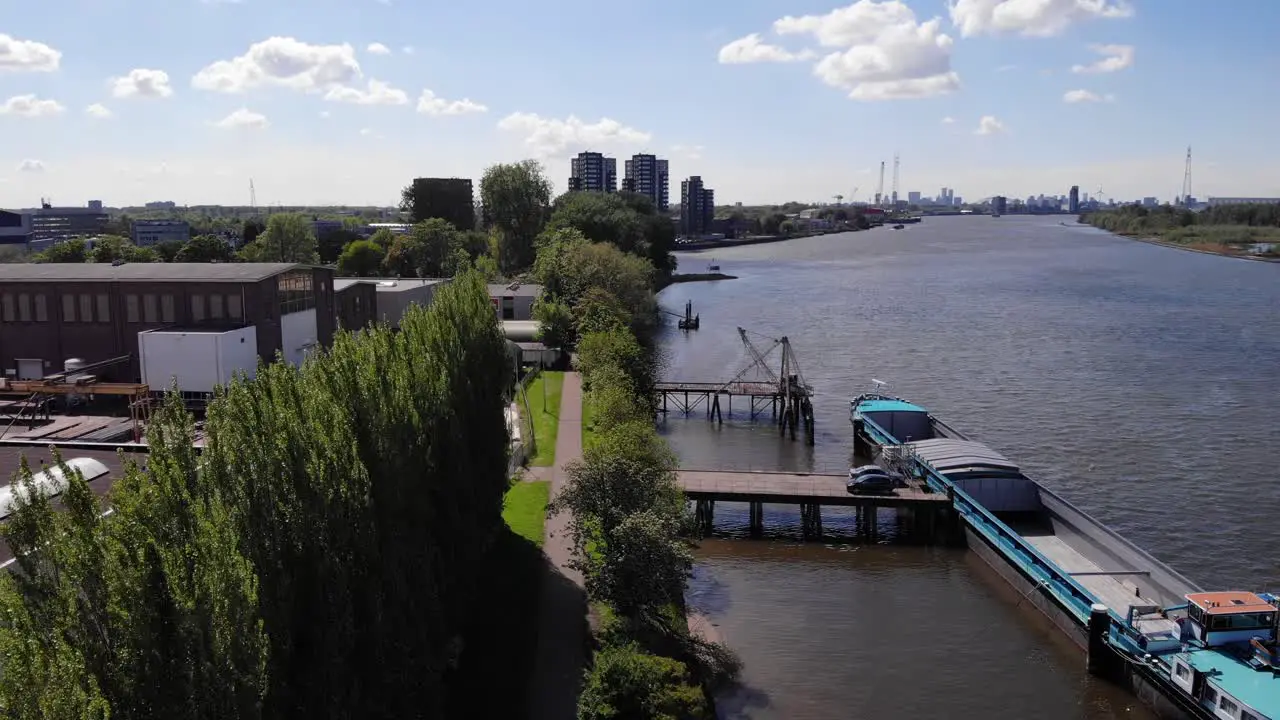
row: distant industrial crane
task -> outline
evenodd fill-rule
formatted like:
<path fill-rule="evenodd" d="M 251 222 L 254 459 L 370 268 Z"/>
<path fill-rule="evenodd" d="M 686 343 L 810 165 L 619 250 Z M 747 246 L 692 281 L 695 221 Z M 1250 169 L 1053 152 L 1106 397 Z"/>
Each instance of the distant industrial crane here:
<path fill-rule="evenodd" d="M 856 202 L 856 198 L 859 188 L 860 187 L 854 187 L 852 192 L 849 197 L 850 201 L 850 204 L 854 204 Z"/>
<path fill-rule="evenodd" d="M 842 199 L 843 201 L 844 196 L 840 194 L 838 194 L 833 196 L 836 202 L 836 205 L 839 206 L 842 204 Z"/>

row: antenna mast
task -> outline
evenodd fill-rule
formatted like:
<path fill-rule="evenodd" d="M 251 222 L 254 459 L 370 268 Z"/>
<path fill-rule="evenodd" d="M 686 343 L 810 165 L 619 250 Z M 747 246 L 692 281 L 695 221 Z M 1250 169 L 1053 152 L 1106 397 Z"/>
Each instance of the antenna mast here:
<path fill-rule="evenodd" d="M 878 207 L 882 206 L 884 183 L 885 163 L 883 160 L 880 164 L 879 180 L 875 197 L 875 205 Z"/>
<path fill-rule="evenodd" d="M 1192 189 L 1191 185 L 1192 157 L 1191 147 L 1188 145 L 1185 163 L 1184 177 L 1182 186 L 1181 205 L 1184 207 L 1190 207 Z"/>
<path fill-rule="evenodd" d="M 254 182 L 251 178 L 249 183 L 250 197 L 250 206 L 251 210 L 256 210 L 256 191 L 254 186 Z"/>
<path fill-rule="evenodd" d="M 895 151 L 893 169 L 891 199 L 892 206 L 896 211 L 898 203 L 899 175 L 899 166 L 900 166 L 898 153 Z"/>

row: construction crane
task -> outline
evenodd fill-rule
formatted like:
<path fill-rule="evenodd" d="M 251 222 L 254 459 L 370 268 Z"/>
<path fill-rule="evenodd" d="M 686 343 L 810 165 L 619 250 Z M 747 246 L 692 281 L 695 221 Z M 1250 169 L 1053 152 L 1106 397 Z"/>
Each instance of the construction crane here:
<path fill-rule="evenodd" d="M 859 188 L 860 187 L 854 187 L 852 192 L 850 196 L 849 195 L 850 204 L 856 203 L 856 198 Z"/>

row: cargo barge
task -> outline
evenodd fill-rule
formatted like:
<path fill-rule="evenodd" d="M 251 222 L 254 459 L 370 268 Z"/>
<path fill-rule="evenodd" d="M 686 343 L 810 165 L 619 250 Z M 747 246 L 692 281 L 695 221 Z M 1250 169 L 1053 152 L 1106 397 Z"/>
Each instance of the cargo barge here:
<path fill-rule="evenodd" d="M 1237 591 L 1208 592 L 1026 475 L 1009 458 L 955 430 L 919 406 L 891 396 L 871 392 L 851 401 L 855 451 L 893 453 L 896 466 L 912 468 L 934 491 L 946 493 L 962 520 L 968 545 L 1087 654 L 1089 671 L 1127 686 L 1161 717 L 1230 720 L 1280 720 L 1280 662 L 1277 658 L 1277 636 L 1280 631 L 1280 598 L 1270 594 Z"/>

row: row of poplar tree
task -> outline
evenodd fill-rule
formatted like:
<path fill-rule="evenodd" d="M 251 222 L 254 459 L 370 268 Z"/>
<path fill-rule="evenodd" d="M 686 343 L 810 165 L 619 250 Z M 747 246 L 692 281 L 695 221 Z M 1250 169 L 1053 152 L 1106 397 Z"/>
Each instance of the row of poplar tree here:
<path fill-rule="evenodd" d="M 207 408 L 205 450 L 196 453 L 192 420 L 177 397 L 171 397 L 150 423 L 148 469 L 129 467 L 104 503 L 78 478 L 59 500 L 63 510 L 36 496 L 15 512 L 3 533 L 19 559 L 20 571 L 0 577 L 0 716 L 19 720 L 53 718 L 429 718 L 443 715 L 447 672 L 461 651 L 461 628 L 475 597 L 481 556 L 499 531 L 508 453 L 503 407 L 512 368 L 481 276 L 469 271 L 441 290 L 429 308 L 408 311 L 397 334 L 383 327 L 338 336 L 332 348 L 298 368 L 280 362 L 259 369 L 255 380 L 233 382 Z"/>

